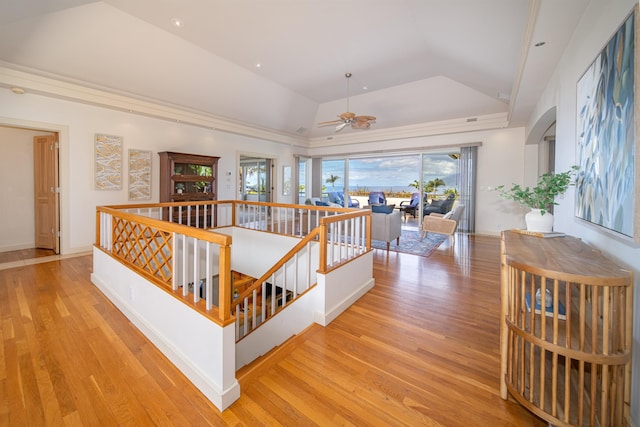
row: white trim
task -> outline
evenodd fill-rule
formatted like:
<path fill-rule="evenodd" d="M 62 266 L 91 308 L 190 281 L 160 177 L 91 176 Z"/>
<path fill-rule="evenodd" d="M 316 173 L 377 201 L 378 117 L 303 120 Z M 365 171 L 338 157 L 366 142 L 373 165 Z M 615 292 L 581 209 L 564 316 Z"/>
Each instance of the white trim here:
<path fill-rule="evenodd" d="M 293 136 L 241 122 L 236 122 L 209 114 L 171 105 L 163 105 L 156 102 L 144 100 L 129 94 L 118 94 L 99 89 L 90 88 L 79 84 L 58 80 L 2 66 L 3 62 L 0 62 L 0 87 L 19 87 L 29 92 L 45 96 L 73 101 L 155 118 L 222 131 L 295 146 L 307 147 L 304 138 Z"/>

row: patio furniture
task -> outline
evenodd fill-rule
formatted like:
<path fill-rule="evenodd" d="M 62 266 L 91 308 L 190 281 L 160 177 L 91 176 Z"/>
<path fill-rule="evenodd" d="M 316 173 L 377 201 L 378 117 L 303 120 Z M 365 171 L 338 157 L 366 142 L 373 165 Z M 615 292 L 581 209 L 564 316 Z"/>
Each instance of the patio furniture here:
<path fill-rule="evenodd" d="M 309 197 L 305 202 L 306 205 L 319 206 L 340 207 L 341 207 L 339 204 L 331 202 L 330 201 L 326 202 L 322 201 L 322 199 L 317 197 Z"/>
<path fill-rule="evenodd" d="M 417 193 L 412 193 L 411 199 L 408 201 L 401 201 L 399 207 L 400 211 L 404 213 L 405 218 L 407 214 L 411 214 L 415 219 L 416 215 L 416 211 L 419 206 L 420 200 L 420 193 L 416 192 Z"/>
<path fill-rule="evenodd" d="M 344 199 L 344 193 L 338 192 L 330 192 L 328 194 L 329 202 L 335 203 L 343 207 L 345 206 Z M 360 204 L 357 199 L 353 200 L 349 195 L 348 198 L 348 208 L 359 208 Z"/>
<path fill-rule="evenodd" d="M 434 200 L 429 204 L 425 206 L 423 211 L 423 215 L 429 215 L 433 213 L 445 214 L 452 210 L 453 206 L 455 202 L 455 194 L 450 193 L 445 200 Z"/>
<path fill-rule="evenodd" d="M 384 193 L 384 192 L 375 191 L 369 193 L 368 204 L 369 206 L 380 205 L 385 205 L 386 203 L 386 197 Z"/>

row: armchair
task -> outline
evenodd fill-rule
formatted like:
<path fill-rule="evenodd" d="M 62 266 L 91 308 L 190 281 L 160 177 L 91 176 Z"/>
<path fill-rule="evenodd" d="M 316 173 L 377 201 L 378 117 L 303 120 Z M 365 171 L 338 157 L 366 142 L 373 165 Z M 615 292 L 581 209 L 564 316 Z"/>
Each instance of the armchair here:
<path fill-rule="evenodd" d="M 370 207 L 371 206 L 377 205 L 386 204 L 386 197 L 384 193 L 384 192 L 375 191 L 369 193 L 368 203 Z"/>
<path fill-rule="evenodd" d="M 458 221 L 459 221 L 464 210 L 464 204 L 459 204 L 455 209 L 444 215 L 436 213 L 432 213 L 432 214 L 423 218 L 422 230 L 420 240 L 422 240 L 427 234 L 429 232 L 448 235 L 451 243 L 453 243 L 454 235 L 457 228 Z"/>
<path fill-rule="evenodd" d="M 429 204 L 425 206 L 423 211 L 423 215 L 429 215 L 433 213 L 445 214 L 452 210 L 453 206 L 455 202 L 455 194 L 450 193 L 445 200 L 434 200 Z"/>
<path fill-rule="evenodd" d="M 402 221 L 402 213 L 399 211 L 393 211 L 390 213 L 382 213 L 372 212 L 371 217 L 371 239 L 374 240 L 385 241 L 387 244 L 387 252 L 390 248 L 390 242 L 396 238 L 396 244 L 399 244 L 399 240 L 401 235 Z"/>
<path fill-rule="evenodd" d="M 345 205 L 344 194 L 339 192 L 331 192 L 329 193 L 328 194 L 329 202 L 335 203 L 341 206 L 342 208 Z M 360 204 L 358 200 L 353 200 L 349 195 L 348 197 L 348 207 L 353 208 L 351 207 L 356 208 L 360 207 Z"/>
<path fill-rule="evenodd" d="M 306 205 L 317 206 L 342 207 L 338 204 L 330 201 L 326 202 L 322 201 L 322 199 L 318 197 L 309 197 L 305 202 Z"/>
<path fill-rule="evenodd" d="M 412 193 L 410 201 L 401 201 L 399 207 L 400 211 L 404 213 L 404 215 L 411 214 L 415 219 L 416 215 L 416 211 L 419 205 L 420 201 L 420 193 Z"/>

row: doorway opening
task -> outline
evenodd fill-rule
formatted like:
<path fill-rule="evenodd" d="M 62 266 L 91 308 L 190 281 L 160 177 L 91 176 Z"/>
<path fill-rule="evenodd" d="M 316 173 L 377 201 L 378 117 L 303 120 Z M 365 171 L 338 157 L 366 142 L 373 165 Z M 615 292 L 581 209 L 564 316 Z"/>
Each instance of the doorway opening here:
<path fill-rule="evenodd" d="M 239 168 L 239 181 L 240 185 L 239 192 L 240 200 L 266 202 L 273 202 L 272 197 L 274 189 L 273 173 L 274 165 L 273 159 L 240 155 Z"/>
<path fill-rule="evenodd" d="M 0 126 L 0 179 L 4 184 L 3 189 L 7 199 L 12 201 L 0 207 L 0 232 L 3 236 L 0 248 L 4 258 L 12 261 L 32 259 L 61 253 L 59 186 L 59 148 L 58 141 L 59 135 L 57 131 L 26 127 L 15 123 L 2 122 Z"/>

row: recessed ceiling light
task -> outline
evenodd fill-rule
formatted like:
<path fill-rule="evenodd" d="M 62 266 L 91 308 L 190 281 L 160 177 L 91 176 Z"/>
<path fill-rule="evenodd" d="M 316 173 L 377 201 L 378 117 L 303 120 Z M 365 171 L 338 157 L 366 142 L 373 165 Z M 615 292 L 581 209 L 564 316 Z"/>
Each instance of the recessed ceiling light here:
<path fill-rule="evenodd" d="M 545 45 L 547 43 L 543 41 L 540 42 L 538 42 L 533 45 L 536 47 L 540 47 Z"/>
<path fill-rule="evenodd" d="M 180 28 L 184 26 L 184 22 L 181 20 L 177 18 L 173 18 L 171 21 L 173 26 L 176 27 Z"/>
<path fill-rule="evenodd" d="M 368 87 L 367 86 L 363 86 L 363 90 L 368 90 Z"/>
<path fill-rule="evenodd" d="M 10 89 L 14 94 L 18 94 L 20 95 L 25 93 L 25 90 L 23 88 L 17 87 L 11 87 Z"/>
<path fill-rule="evenodd" d="M 261 68 L 261 63 L 257 63 L 255 64 L 256 68 Z"/>

